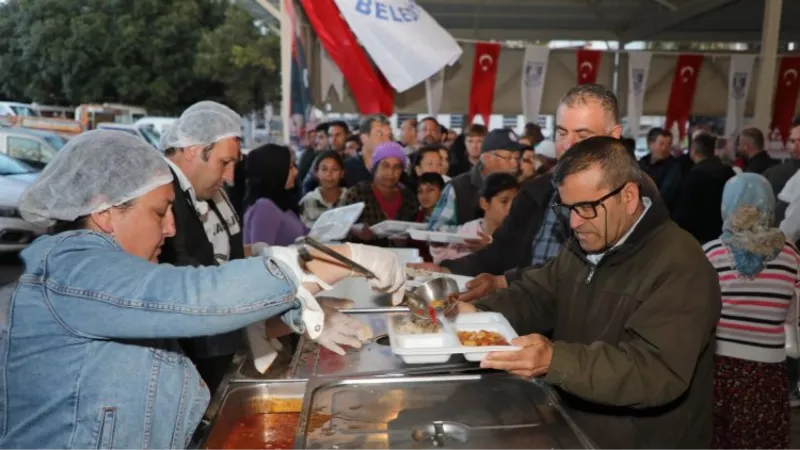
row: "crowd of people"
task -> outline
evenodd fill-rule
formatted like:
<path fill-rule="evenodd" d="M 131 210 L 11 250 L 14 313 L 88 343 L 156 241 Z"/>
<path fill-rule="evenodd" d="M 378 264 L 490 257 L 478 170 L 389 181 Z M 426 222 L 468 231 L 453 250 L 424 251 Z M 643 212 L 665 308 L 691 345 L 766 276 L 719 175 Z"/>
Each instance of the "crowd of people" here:
<path fill-rule="evenodd" d="M 345 122 L 330 122 L 310 131 L 311 146 L 298 154 L 287 146 L 268 144 L 241 155 L 241 117 L 225 106 L 209 101 L 191 106 L 162 136 L 163 156 L 133 137 L 110 131 L 93 131 L 74 138 L 24 194 L 19 209 L 26 220 L 54 226 L 54 233 L 37 240 L 21 254 L 26 267 L 18 283 L 0 294 L 0 448 L 179 447 L 188 445 L 209 399 L 257 322 L 269 339 L 302 333 L 339 355 L 371 338 L 368 327 L 313 296 L 351 273 L 323 255 L 296 243 L 326 210 L 359 202 L 366 207 L 339 251 L 379 276 L 369 283 L 401 301 L 406 275 L 391 247 L 417 247 L 426 260 L 416 268 L 475 277 L 458 297 L 457 314 L 500 311 L 521 336 L 512 342 L 520 351 L 490 353 L 480 366 L 526 377 L 541 377 L 556 388 L 578 426 L 601 448 L 789 448 L 790 395 L 797 381 L 798 331 L 799 255 L 794 243 L 800 231 L 800 121 L 788 140 L 796 158 L 780 164 L 764 151 L 764 135 L 755 128 L 741 131 L 734 155 L 726 154 L 708 132 L 692 133 L 688 153 L 674 147 L 671 134 L 656 128 L 648 134 L 649 155 L 637 162 L 630 141 L 624 139 L 616 96 L 600 85 L 574 86 L 558 102 L 554 140 L 547 140 L 533 124 L 522 133 L 472 124 L 461 135 L 443 128 L 434 118 L 404 122 L 396 140 L 386 116 L 365 116 L 354 133 Z M 429 230 L 456 231 L 475 237 L 457 245 L 377 236 L 370 227 L 387 220 L 424 223 Z"/>

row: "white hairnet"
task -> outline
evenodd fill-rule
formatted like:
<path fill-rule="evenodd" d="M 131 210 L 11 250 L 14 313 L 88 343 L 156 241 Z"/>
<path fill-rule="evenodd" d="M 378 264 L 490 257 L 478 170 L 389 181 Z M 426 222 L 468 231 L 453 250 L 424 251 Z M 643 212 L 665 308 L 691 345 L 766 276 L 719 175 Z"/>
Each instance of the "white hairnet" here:
<path fill-rule="evenodd" d="M 196 145 L 207 146 L 229 137 L 242 137 L 242 117 L 227 106 L 211 101 L 202 101 L 191 106 L 183 112 L 178 120 L 174 123 L 171 131 L 167 132 L 161 142 L 164 148 L 184 148 Z"/>
<path fill-rule="evenodd" d="M 168 164 L 162 155 L 145 141 L 127 133 L 108 130 L 97 130 L 84 133 L 70 140 L 45 168 L 37 180 L 23 192 L 19 205 L 20 214 L 26 221 L 47 227 L 55 220 L 71 221 L 94 212 L 101 211 L 139 197 L 162 185 L 171 183 L 173 177 Z"/>
<path fill-rule="evenodd" d="M 165 125 L 159 139 L 159 151 L 164 152 L 169 148 L 169 142 L 173 141 L 175 140 L 174 133 L 176 123 Z"/>

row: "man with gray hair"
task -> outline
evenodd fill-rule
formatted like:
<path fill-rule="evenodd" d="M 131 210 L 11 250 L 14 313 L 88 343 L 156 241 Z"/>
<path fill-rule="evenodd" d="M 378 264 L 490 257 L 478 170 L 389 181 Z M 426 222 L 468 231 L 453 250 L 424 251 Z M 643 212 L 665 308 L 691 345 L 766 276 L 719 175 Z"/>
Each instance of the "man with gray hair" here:
<path fill-rule="evenodd" d="M 518 278 L 527 268 L 540 267 L 558 254 L 566 237 L 550 206 L 555 199 L 555 189 L 552 184 L 552 174 L 543 174 L 523 183 L 506 219 L 492 237 L 492 242 L 482 249 L 458 259 L 442 261 L 441 266 L 426 264 L 416 266 L 439 272 L 446 272 L 477 277 L 468 285 L 469 291 L 462 296 L 464 300 L 473 300 L 487 294 L 496 289 L 507 287 L 510 282 Z M 566 150 L 576 143 L 593 136 L 608 136 L 619 138 L 622 131 L 617 100 L 613 93 L 597 83 L 573 87 L 561 98 L 556 114 L 556 155 L 559 159 Z M 642 186 L 643 193 L 653 200 L 655 209 L 665 208 L 655 185 L 649 177 L 645 177 Z"/>
<path fill-rule="evenodd" d="M 241 117 L 228 107 L 215 102 L 204 101 L 193 105 L 183 112 L 177 121 L 162 135 L 162 145 L 174 177 L 173 184 L 175 199 L 172 208 L 175 219 L 176 235 L 165 240 L 159 262 L 180 266 L 214 266 L 227 261 L 245 257 L 239 219 L 223 189 L 224 182 L 233 182 L 234 165 L 240 160 Z M 237 331 L 223 335 L 181 340 L 182 347 L 195 364 L 200 374 L 213 394 L 230 364 L 232 357 L 244 344 L 242 331 Z"/>
<path fill-rule="evenodd" d="M 717 273 L 694 238 L 671 221 L 665 208 L 656 208 L 640 187 L 647 178 L 618 139 L 599 135 L 579 142 L 564 153 L 552 177 L 558 194 L 552 208 L 559 220 L 567 224 L 572 236 L 558 254 L 541 268 L 525 270 L 520 280 L 474 303 L 458 303 L 459 314 L 489 311 L 502 313 L 521 336 L 510 342 L 522 350 L 490 353 L 480 367 L 507 371 L 522 377 L 540 377 L 558 389 L 574 420 L 600 448 L 707 448 L 711 444 L 714 377 L 714 333 L 721 311 L 721 294 Z M 552 331 L 552 341 L 543 335 Z"/>

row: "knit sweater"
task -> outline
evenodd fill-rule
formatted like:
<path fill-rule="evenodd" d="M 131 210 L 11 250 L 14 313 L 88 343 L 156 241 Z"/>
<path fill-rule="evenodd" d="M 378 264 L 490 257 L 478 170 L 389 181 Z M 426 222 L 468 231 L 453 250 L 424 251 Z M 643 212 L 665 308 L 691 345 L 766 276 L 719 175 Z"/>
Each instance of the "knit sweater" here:
<path fill-rule="evenodd" d="M 732 252 L 718 238 L 703 246 L 709 260 L 716 269 L 719 277 L 722 296 L 722 311 L 716 331 L 716 351 L 718 355 L 766 363 L 779 363 L 786 359 L 786 328 L 793 329 L 789 334 L 791 339 L 796 339 L 798 324 L 798 303 L 797 294 L 800 283 L 800 256 L 794 247 L 787 243 L 775 259 L 767 262 L 764 269 L 753 278 L 745 278 L 735 270 Z"/>

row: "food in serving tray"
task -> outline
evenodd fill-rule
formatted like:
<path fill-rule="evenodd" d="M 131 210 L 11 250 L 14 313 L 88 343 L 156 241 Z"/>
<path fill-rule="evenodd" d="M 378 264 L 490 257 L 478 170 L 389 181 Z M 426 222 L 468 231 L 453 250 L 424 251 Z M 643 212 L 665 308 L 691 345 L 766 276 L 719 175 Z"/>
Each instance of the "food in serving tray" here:
<path fill-rule="evenodd" d="M 505 346 L 510 345 L 503 335 L 497 332 L 484 330 L 480 330 L 478 331 L 458 331 L 457 335 L 462 345 L 469 347 L 494 346 Z"/>
<path fill-rule="evenodd" d="M 278 413 L 255 414 L 247 416 L 238 422 L 231 431 L 223 445 L 222 449 L 262 449 L 266 450 L 277 449 L 294 449 L 294 439 L 300 416 L 300 412 L 282 412 Z M 331 415 L 314 413 L 309 419 L 308 428 L 309 432 L 313 432 L 323 427 L 330 422 Z"/>
<path fill-rule="evenodd" d="M 398 334 L 422 334 L 439 333 L 442 328 L 441 324 L 424 320 L 412 315 L 395 317 L 395 332 Z"/>

